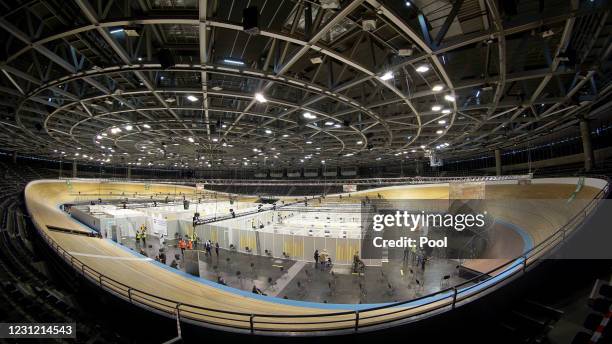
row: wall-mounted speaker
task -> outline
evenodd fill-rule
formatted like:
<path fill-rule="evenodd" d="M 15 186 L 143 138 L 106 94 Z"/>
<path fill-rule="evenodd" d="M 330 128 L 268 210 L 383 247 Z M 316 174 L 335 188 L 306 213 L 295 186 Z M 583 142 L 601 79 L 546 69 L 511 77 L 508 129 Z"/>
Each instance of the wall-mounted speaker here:
<path fill-rule="evenodd" d="M 172 53 L 169 49 L 161 49 L 158 53 L 158 59 L 163 69 L 167 69 L 175 65 L 175 62 L 174 57 Z"/>
<path fill-rule="evenodd" d="M 243 13 L 243 29 L 246 33 L 255 35 L 259 34 L 258 19 L 258 8 L 255 6 L 244 8 Z"/>

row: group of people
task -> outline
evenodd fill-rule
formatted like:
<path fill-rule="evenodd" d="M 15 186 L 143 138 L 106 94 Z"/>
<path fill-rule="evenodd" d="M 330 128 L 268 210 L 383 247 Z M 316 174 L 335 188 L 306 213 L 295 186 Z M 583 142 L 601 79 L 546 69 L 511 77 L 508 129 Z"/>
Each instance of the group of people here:
<path fill-rule="evenodd" d="M 316 270 L 320 264 L 322 269 L 327 268 L 331 268 L 333 264 L 330 255 L 326 252 L 322 252 L 324 253 L 320 254 L 318 249 L 316 249 L 313 256 L 315 262 L 315 266 Z"/>
<path fill-rule="evenodd" d="M 186 239 L 180 236 L 177 247 L 181 250 L 181 254 L 184 255 L 185 249 L 192 250 L 197 245 L 197 241 L 188 238 Z M 212 251 L 214 247 L 216 256 L 219 257 L 219 251 L 220 247 L 218 242 L 214 243 L 210 240 L 204 241 L 203 247 L 205 251 L 207 256 L 212 256 Z"/>
<path fill-rule="evenodd" d="M 216 256 L 219 257 L 219 249 L 220 247 L 218 241 L 217 243 L 213 243 L 211 240 L 207 240 L 204 244 L 204 249 L 206 253 L 207 256 L 212 256 L 212 249 L 214 248 Z"/>
<path fill-rule="evenodd" d="M 405 248 L 404 253 L 403 260 L 404 264 L 410 264 L 414 266 L 419 267 L 425 272 L 426 263 L 428 259 L 425 252 L 421 250 L 418 250 L 414 247 L 410 248 Z"/>
<path fill-rule="evenodd" d="M 146 246 L 146 242 L 147 228 L 145 224 L 142 224 L 138 230 L 136 232 L 136 243 L 139 244 L 140 244 L 142 240 L 142 244 Z"/>

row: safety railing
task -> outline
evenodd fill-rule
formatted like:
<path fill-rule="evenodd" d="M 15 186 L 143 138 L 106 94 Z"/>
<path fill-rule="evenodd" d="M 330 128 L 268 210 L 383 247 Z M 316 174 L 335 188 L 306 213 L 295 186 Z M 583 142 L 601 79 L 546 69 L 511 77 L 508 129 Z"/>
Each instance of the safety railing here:
<path fill-rule="evenodd" d="M 392 303 L 366 309 L 334 312 L 324 312 L 311 308 L 304 308 L 305 313 L 312 310 L 313 314 L 268 314 L 233 312 L 183 303 L 136 289 L 96 271 L 73 256 L 59 245 L 44 231 L 36 225 L 38 232 L 56 253 L 82 276 L 103 289 L 133 304 L 163 315 L 199 325 L 237 332 L 267 335 L 280 335 L 290 333 L 294 335 L 314 335 L 365 331 L 416 320 L 452 309 L 492 291 L 501 284 L 526 272 L 546 254 L 566 240 L 572 232 L 582 224 L 608 194 L 610 184 L 608 178 L 604 177 L 607 183 L 585 207 L 574 215 L 567 223 L 531 249 L 506 263 L 452 287 L 414 299 Z"/>
<path fill-rule="evenodd" d="M 222 185 L 245 186 L 295 186 L 340 185 L 352 184 L 357 185 L 385 185 L 408 184 L 421 184 L 455 182 L 479 182 L 509 180 L 525 179 L 533 177 L 529 174 L 524 175 L 482 176 L 440 177 L 407 177 L 385 178 L 372 178 L 338 179 L 315 180 L 301 179 L 273 180 L 222 179 L 204 179 L 200 178 L 180 179 L 138 179 L 116 178 L 69 178 L 61 177 L 60 180 L 75 180 L 109 182 L 146 183 L 165 184 L 187 184 Z"/>

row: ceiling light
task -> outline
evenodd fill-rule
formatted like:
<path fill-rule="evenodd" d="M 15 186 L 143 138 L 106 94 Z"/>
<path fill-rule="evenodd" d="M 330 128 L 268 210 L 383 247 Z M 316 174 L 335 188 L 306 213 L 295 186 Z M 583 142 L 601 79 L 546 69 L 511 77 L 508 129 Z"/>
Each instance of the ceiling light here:
<path fill-rule="evenodd" d="M 443 130 L 438 130 L 437 129 L 436 134 L 443 134 Z"/>
<path fill-rule="evenodd" d="M 341 125 L 337 123 L 337 124 L 334 125 L 335 128 L 340 128 L 341 126 Z"/>
<path fill-rule="evenodd" d="M 327 126 L 331 126 L 334 125 L 334 122 L 330 121 L 326 121 L 324 124 Z"/>
<path fill-rule="evenodd" d="M 363 141 L 360 140 L 355 143 L 359 145 L 363 144 Z"/>
<path fill-rule="evenodd" d="M 124 31 L 124 29 L 122 28 L 117 28 L 110 30 L 110 33 L 113 34 L 120 33 Z"/>
<path fill-rule="evenodd" d="M 411 7 L 411 5 L 412 5 L 410 1 L 405 1 L 405 6 L 407 7 Z"/>
<path fill-rule="evenodd" d="M 227 64 L 236 65 L 242 66 L 246 64 L 243 61 L 235 59 L 228 58 L 224 58 L 226 59 L 223 59 L 223 62 Z"/>
<path fill-rule="evenodd" d="M 421 149 L 425 149 L 427 147 L 425 145 L 421 145 L 420 147 Z"/>
<path fill-rule="evenodd" d="M 307 141 L 304 143 L 308 144 L 312 144 L 312 141 Z"/>
<path fill-rule="evenodd" d="M 188 141 L 192 143 L 194 142 L 194 139 L 191 137 L 190 138 L 189 136 Z"/>
<path fill-rule="evenodd" d="M 100 134 L 105 137 L 108 136 L 108 135 L 109 134 L 105 133 Z"/>
<path fill-rule="evenodd" d="M 428 71 L 429 71 L 429 67 L 426 65 L 419 65 L 415 70 L 420 73 L 424 73 Z"/>
<path fill-rule="evenodd" d="M 189 101 L 194 102 L 199 100 L 198 97 L 197 97 L 193 95 L 188 95 L 187 98 Z"/>
<path fill-rule="evenodd" d="M 267 134 L 272 134 L 272 130 L 268 129 L 266 129 L 265 132 Z"/>
<path fill-rule="evenodd" d="M 289 135 L 287 134 L 283 134 L 282 137 L 285 138 L 289 137 Z"/>
<path fill-rule="evenodd" d="M 112 128 L 111 131 L 112 134 L 116 134 L 122 131 L 120 128 Z"/>
<path fill-rule="evenodd" d="M 143 127 L 147 129 L 150 129 L 151 128 L 150 125 L 146 124 L 144 124 Z"/>
<path fill-rule="evenodd" d="M 444 96 L 444 99 L 450 102 L 454 102 L 455 101 L 455 97 L 451 95 L 448 95 L 448 94 Z"/>
<path fill-rule="evenodd" d="M 435 105 L 431 107 L 431 110 L 434 111 L 439 111 L 443 108 L 439 105 Z"/>
<path fill-rule="evenodd" d="M 321 56 L 317 56 L 310 59 L 310 60 L 312 64 L 321 64 L 323 61 Z"/>
<path fill-rule="evenodd" d="M 260 103 L 264 103 L 268 101 L 267 100 L 263 94 L 259 92 L 257 93 L 255 93 L 255 100 Z"/>
<path fill-rule="evenodd" d="M 386 81 L 392 79 L 394 76 L 392 71 L 388 71 L 383 74 L 383 75 L 379 77 L 380 79 L 381 80 Z"/>
<path fill-rule="evenodd" d="M 446 124 L 446 120 L 440 120 L 439 119 L 438 124 Z"/>
<path fill-rule="evenodd" d="M 451 110 L 449 109 L 446 109 L 442 110 L 443 115 L 444 114 L 448 114 L 451 113 Z"/>
<path fill-rule="evenodd" d="M 133 126 L 129 124 L 124 127 L 127 131 L 131 131 L 133 128 Z"/>
<path fill-rule="evenodd" d="M 97 135 L 96 137 L 98 140 L 102 139 L 102 136 L 101 135 Z"/>
<path fill-rule="evenodd" d="M 444 88 L 444 86 L 440 84 L 436 85 L 435 84 L 432 88 L 432 91 L 437 92 L 442 91 Z"/>
<path fill-rule="evenodd" d="M 218 139 L 217 138 L 213 138 L 212 141 L 214 142 L 218 142 Z"/>
<path fill-rule="evenodd" d="M 312 114 L 309 112 L 304 112 L 303 115 L 304 118 L 309 119 L 316 119 L 317 117 L 317 116 Z"/>

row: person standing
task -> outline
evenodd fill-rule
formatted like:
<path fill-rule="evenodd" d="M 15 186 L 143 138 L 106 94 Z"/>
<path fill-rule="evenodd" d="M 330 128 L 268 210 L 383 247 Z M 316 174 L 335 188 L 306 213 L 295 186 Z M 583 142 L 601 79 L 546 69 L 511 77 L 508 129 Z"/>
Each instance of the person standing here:
<path fill-rule="evenodd" d="M 315 268 L 318 269 L 319 253 L 318 249 L 316 249 L 314 253 Z"/>
<path fill-rule="evenodd" d="M 184 252 L 186 245 L 186 244 L 182 237 L 179 241 L 178 245 L 181 251 L 181 253 L 184 257 Z"/>
<path fill-rule="evenodd" d="M 218 259 L 219 256 L 219 246 L 218 242 L 216 243 L 215 244 L 215 252 Z"/>
<path fill-rule="evenodd" d="M 141 236 L 143 243 L 143 244 L 146 248 L 146 225 L 143 225 L 142 230 Z"/>

